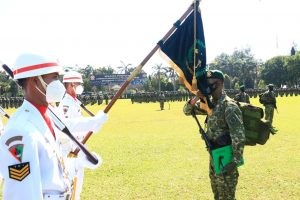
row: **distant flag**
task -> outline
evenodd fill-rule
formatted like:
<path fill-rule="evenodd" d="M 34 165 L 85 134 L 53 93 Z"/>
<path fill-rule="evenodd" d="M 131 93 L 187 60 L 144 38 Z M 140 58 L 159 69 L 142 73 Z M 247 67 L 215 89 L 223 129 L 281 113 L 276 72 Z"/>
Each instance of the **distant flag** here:
<path fill-rule="evenodd" d="M 205 80 L 206 76 L 206 50 L 204 34 L 202 20 L 200 11 L 197 4 L 196 8 L 196 12 L 192 11 L 181 24 L 174 24 L 178 27 L 173 33 L 166 41 L 162 41 L 158 43 L 160 47 L 162 57 L 168 61 L 172 68 L 174 68 L 185 85 L 191 92 L 196 93 L 197 89 L 195 86 L 205 95 L 206 93 L 206 84 Z M 197 83 L 195 82 L 197 79 Z"/>

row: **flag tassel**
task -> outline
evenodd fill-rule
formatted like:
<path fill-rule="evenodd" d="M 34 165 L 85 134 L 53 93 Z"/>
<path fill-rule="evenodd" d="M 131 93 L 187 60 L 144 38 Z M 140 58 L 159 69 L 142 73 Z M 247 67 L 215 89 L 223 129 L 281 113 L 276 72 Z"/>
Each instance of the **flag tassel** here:
<path fill-rule="evenodd" d="M 197 92 L 198 90 L 197 84 L 197 80 L 195 74 L 193 75 L 192 84 L 192 88 L 193 92 Z"/>

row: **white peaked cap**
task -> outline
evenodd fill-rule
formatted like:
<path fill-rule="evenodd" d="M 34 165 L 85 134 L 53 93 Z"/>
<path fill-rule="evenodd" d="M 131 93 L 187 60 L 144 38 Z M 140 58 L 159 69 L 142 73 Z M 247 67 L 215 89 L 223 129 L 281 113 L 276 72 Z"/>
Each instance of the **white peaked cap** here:
<path fill-rule="evenodd" d="M 21 54 L 17 59 L 14 67 L 13 68 L 14 79 L 21 79 L 31 77 L 48 74 L 56 72 L 58 72 L 60 75 L 63 71 L 62 67 L 55 61 L 53 60 L 47 59 L 41 56 L 32 54 Z"/>
<path fill-rule="evenodd" d="M 67 71 L 63 77 L 63 81 L 64 83 L 71 82 L 76 82 L 83 83 L 82 76 L 81 74 L 75 71 L 68 71 L 68 73 Z"/>

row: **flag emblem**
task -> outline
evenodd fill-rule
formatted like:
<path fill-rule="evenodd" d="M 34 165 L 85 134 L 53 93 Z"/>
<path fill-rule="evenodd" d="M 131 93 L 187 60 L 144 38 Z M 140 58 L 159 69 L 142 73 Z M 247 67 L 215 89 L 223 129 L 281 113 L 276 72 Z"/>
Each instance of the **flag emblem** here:
<path fill-rule="evenodd" d="M 24 145 L 22 144 L 18 144 L 14 145 L 11 147 L 9 149 L 10 152 L 13 156 L 15 158 L 20 162 L 22 162 L 23 149 Z"/>
<path fill-rule="evenodd" d="M 197 9 L 191 12 L 184 21 L 177 25 L 177 29 L 172 34 L 166 41 L 162 41 L 159 43 L 161 56 L 166 59 L 169 63 L 172 68 L 176 70 L 180 78 L 189 90 L 194 93 L 196 92 L 192 86 L 194 75 L 197 80 L 197 86 L 200 91 L 204 94 L 206 94 L 206 89 L 207 87 L 205 79 L 206 73 L 206 50 L 204 34 L 202 20 L 200 11 L 201 10 Z"/>
<path fill-rule="evenodd" d="M 66 114 L 68 112 L 69 106 L 65 105 L 64 104 L 63 109 L 64 114 Z"/>

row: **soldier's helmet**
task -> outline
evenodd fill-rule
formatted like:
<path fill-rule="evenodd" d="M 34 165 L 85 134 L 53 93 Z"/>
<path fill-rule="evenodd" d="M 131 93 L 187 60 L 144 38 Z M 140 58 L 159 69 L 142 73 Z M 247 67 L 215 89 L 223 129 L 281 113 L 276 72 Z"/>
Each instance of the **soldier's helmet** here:
<path fill-rule="evenodd" d="M 53 59 L 44 58 L 44 57 L 38 55 L 30 54 L 21 54 L 17 59 L 15 64 L 13 68 L 14 79 L 19 80 L 17 79 L 22 79 L 30 77 L 38 76 L 52 73 L 57 72 L 62 75 L 63 71 L 63 70 L 61 66 Z"/>
<path fill-rule="evenodd" d="M 81 74 L 75 71 L 69 71 L 65 73 L 63 77 L 63 82 L 65 83 L 70 82 L 77 83 L 75 82 L 79 83 L 83 83 L 82 76 Z"/>

